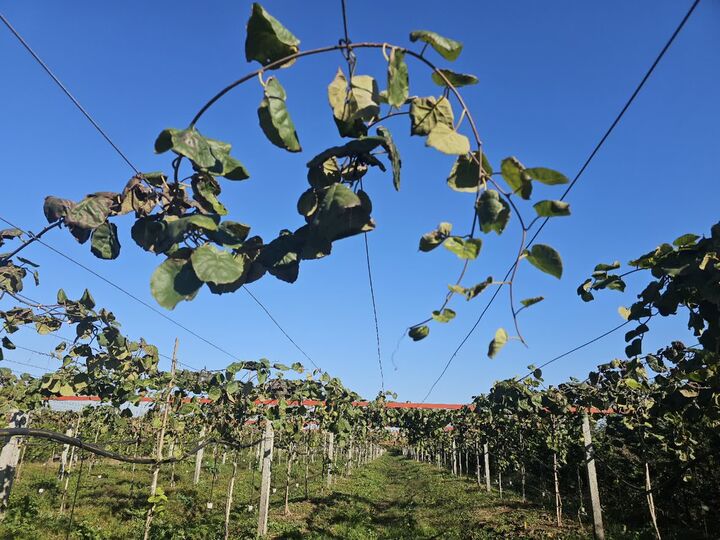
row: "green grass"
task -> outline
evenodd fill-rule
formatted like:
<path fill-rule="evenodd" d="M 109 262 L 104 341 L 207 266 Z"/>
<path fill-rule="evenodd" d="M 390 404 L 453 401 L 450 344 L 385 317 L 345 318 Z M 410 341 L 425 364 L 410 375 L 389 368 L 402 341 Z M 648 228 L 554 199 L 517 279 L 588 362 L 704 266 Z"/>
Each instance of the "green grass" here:
<path fill-rule="evenodd" d="M 292 473 L 290 516 L 283 516 L 284 463 L 274 469 L 273 487 L 278 490 L 271 496 L 270 537 L 294 539 L 415 539 L 584 538 L 574 526 L 559 529 L 553 525 L 553 516 L 540 508 L 524 503 L 513 496 L 503 498 L 481 491 L 472 480 L 455 478 L 431 465 L 413 462 L 396 455 L 388 454 L 345 477 L 339 477 L 330 492 L 323 493 L 319 459 L 311 466 L 310 499 L 304 499 L 303 463 Z M 102 540 L 141 538 L 151 473 L 148 468 L 138 468 L 133 476 L 129 466 L 99 461 L 90 471 L 86 462 L 78 492 L 70 538 Z M 214 539 L 223 537 L 225 495 L 231 469 L 230 463 L 220 467 L 213 487 L 211 472 L 204 471 L 200 485 L 195 487 L 191 484 L 193 464 L 189 462 L 176 466 L 177 487 L 169 488 L 169 467 L 161 472 L 160 483 L 168 497 L 165 509 L 155 521 L 152 537 L 158 539 Z M 60 485 L 56 480 L 57 467 L 27 462 L 13 492 L 10 511 L 4 523 L 0 524 L 0 539 L 64 539 L 68 531 L 68 513 L 60 516 Z M 240 463 L 231 522 L 231 538 L 255 538 L 259 473 L 252 474 L 246 461 Z M 72 502 L 78 471 L 71 477 L 68 505 Z M 206 504 L 211 500 L 214 508 L 208 510 Z"/>
<path fill-rule="evenodd" d="M 328 497 L 316 499 L 300 526 L 283 530 L 276 524 L 272 529 L 277 538 L 342 539 L 496 539 L 507 538 L 583 538 L 574 526 L 559 529 L 552 524 L 554 516 L 513 496 L 503 498 L 480 490 L 475 482 L 469 479 L 455 478 L 431 465 L 414 462 L 395 455 L 386 454 L 382 458 L 355 472 L 351 478 L 341 479 Z"/>

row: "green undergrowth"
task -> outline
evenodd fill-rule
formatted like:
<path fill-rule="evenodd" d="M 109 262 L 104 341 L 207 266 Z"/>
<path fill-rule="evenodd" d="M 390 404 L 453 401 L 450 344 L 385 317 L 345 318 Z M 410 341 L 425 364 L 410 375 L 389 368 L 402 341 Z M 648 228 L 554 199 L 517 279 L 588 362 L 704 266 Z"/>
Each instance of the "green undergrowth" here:
<path fill-rule="evenodd" d="M 268 536 L 278 539 L 418 539 L 589 538 L 589 531 L 582 531 L 572 524 L 560 529 L 553 524 L 554 515 L 517 497 L 483 492 L 472 479 L 457 478 L 431 465 L 417 463 L 392 454 L 386 454 L 378 460 L 352 472 L 350 476 L 338 476 L 331 490 L 324 491 L 320 460 L 311 464 L 308 500 L 304 495 L 304 463 L 292 472 L 290 515 L 284 515 L 284 465 L 275 467 Z M 59 513 L 61 493 L 54 466 L 30 463 L 24 465 L 21 478 L 16 484 L 6 520 L 0 526 L 0 539 L 59 539 L 67 537 L 77 539 L 108 540 L 141 538 L 147 501 L 150 470 L 138 467 L 134 474 L 129 466 L 100 461 L 91 469 L 85 464 L 75 504 L 72 527 L 69 527 L 69 513 L 75 493 L 77 471 L 72 474 L 65 515 Z M 159 484 L 169 499 L 155 521 L 152 532 L 152 539 L 223 539 L 225 496 L 232 465 L 218 465 L 218 474 L 213 483 L 211 470 L 204 470 L 199 486 L 191 486 L 193 463 L 176 465 L 176 487 L 170 487 L 170 469 L 163 469 Z M 246 461 L 240 464 L 231 519 L 231 538 L 254 538 L 257 524 L 258 473 L 253 474 Z"/>
<path fill-rule="evenodd" d="M 270 523 L 275 538 L 300 539 L 343 539 L 354 540 L 393 539 L 429 539 L 588 538 L 573 525 L 560 529 L 553 525 L 554 515 L 512 496 L 500 498 L 497 494 L 483 492 L 471 479 L 457 478 L 431 465 L 408 460 L 396 455 L 387 454 L 356 472 L 349 478 L 340 479 L 329 496 L 313 500 L 312 505 L 302 509 L 305 515 L 296 517 L 301 523 L 293 527 L 279 522 Z"/>

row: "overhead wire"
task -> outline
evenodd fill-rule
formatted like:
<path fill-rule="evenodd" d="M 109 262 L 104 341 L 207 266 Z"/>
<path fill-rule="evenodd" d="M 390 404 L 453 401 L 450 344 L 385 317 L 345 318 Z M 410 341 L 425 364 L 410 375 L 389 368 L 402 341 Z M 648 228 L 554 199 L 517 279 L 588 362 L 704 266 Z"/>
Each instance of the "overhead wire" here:
<path fill-rule="evenodd" d="M 562 195 L 560 200 L 564 200 L 583 174 L 611 134 L 620 122 L 631 105 L 679 34 L 701 0 L 694 0 L 691 6 L 664 45 L 647 71 L 609 127 L 595 146 Z M 460 351 L 475 331 L 502 289 L 503 283 L 497 287 L 470 330 L 463 338 L 448 360 L 440 374 L 435 380 L 426 394 L 423 402 L 427 399 L 445 374 Z M 532 245 L 550 218 L 546 217 L 541 221 L 539 226 L 528 242 L 526 248 Z M 518 261 L 514 261 L 501 281 L 505 282 L 512 272 Z"/>
<path fill-rule="evenodd" d="M 85 117 L 137 175 L 139 170 L 112 140 L 99 124 L 81 104 L 35 51 L 2 13 L 0 13 L 0 19 L 23 46 Z M 225 349 L 212 342 L 131 293 L 125 289 L 47 243 L 39 238 L 34 238 L 37 242 L 113 287 L 132 299 L 206 344 L 233 359 L 238 357 Z M 317 365 L 297 344 L 272 316 L 268 310 L 262 306 L 257 298 L 253 297 L 288 339 L 319 369 Z M 0 219 L 11 227 L 16 228 L 25 234 L 32 237 L 28 232 L 1 216 Z M 189 368 L 197 369 L 187 364 L 179 362 Z"/>
<path fill-rule="evenodd" d="M 242 287 L 245 291 L 257 304 L 266 314 L 275 325 L 303 356 L 317 369 L 321 369 L 309 355 L 297 343 L 280 324 L 270 312 L 266 306 L 245 286 Z"/>
<path fill-rule="evenodd" d="M 377 357 L 381 386 L 381 391 L 385 391 L 384 371 L 383 366 L 381 350 L 381 343 L 378 314 L 372 271 L 368 237 L 368 232 L 363 232 L 365 254 L 370 293 L 376 339 Z M 340 41 L 349 47 L 343 51 L 348 67 L 348 80 L 352 82 L 356 60 L 351 47 L 351 42 L 349 36 L 346 0 L 341 0 L 341 8 L 344 38 Z M 360 180 L 360 185 L 362 189 L 362 180 Z"/>

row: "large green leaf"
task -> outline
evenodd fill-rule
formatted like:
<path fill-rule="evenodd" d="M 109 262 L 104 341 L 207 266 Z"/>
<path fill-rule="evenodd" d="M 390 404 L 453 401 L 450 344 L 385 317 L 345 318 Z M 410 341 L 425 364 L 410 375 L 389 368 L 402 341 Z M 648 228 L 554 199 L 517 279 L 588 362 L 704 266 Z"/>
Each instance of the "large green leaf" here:
<path fill-rule="evenodd" d="M 168 258 L 152 274 L 150 285 L 153 296 L 160 305 L 171 310 L 182 300 L 191 300 L 197 293 L 202 284 L 195 274 L 189 260 Z"/>
<path fill-rule="evenodd" d="M 493 359 L 506 344 L 509 338 L 507 331 L 503 328 L 499 328 L 496 332 L 494 337 L 492 341 L 490 342 L 488 350 L 488 356 Z"/>
<path fill-rule="evenodd" d="M 451 105 L 448 99 L 444 97 L 437 98 L 429 97 L 422 98 L 418 97 L 412 99 L 410 107 L 411 125 L 411 135 L 427 135 L 438 125 L 445 125 L 452 129 L 454 126 L 454 117 Z"/>
<path fill-rule="evenodd" d="M 67 225 L 84 229 L 94 229 L 101 226 L 111 214 L 111 210 L 117 201 L 117 194 L 95 194 L 86 197 L 68 210 L 65 216 L 65 222 Z"/>
<path fill-rule="evenodd" d="M 528 252 L 526 249 L 527 260 L 533 265 L 542 271 L 560 279 L 562 275 L 563 269 L 562 260 L 558 252 L 550 246 L 542 244 L 535 244 Z"/>
<path fill-rule="evenodd" d="M 92 232 L 91 251 L 96 257 L 103 259 L 114 259 L 118 257 L 120 250 L 120 243 L 118 238 L 116 225 L 110 222 L 106 222 Z"/>
<path fill-rule="evenodd" d="M 427 233 L 422 236 L 419 243 L 419 250 L 423 252 L 428 252 L 440 245 L 449 235 L 452 229 L 452 224 L 447 222 L 441 222 L 436 230 Z"/>
<path fill-rule="evenodd" d="M 411 327 L 408 332 L 408 336 L 414 341 L 419 341 L 423 339 L 429 335 L 430 328 L 426 325 L 421 325 L 419 326 Z"/>
<path fill-rule="evenodd" d="M 477 258 L 480 252 L 482 245 L 482 239 L 472 238 L 467 239 L 455 236 L 449 236 L 443 243 L 444 247 L 462 259 L 468 259 L 473 260 Z"/>
<path fill-rule="evenodd" d="M 503 232 L 509 221 L 511 212 L 509 204 L 503 199 L 497 191 L 489 189 L 482 193 L 476 204 L 476 208 L 481 229 L 485 234 L 494 231 L 499 235 Z"/>
<path fill-rule="evenodd" d="M 539 217 L 545 217 L 568 216 L 570 215 L 570 207 L 568 203 L 557 200 L 544 200 L 535 204 L 534 207 Z"/>
<path fill-rule="evenodd" d="M 410 35 L 410 39 L 413 43 L 419 40 L 429 44 L 446 60 L 453 61 L 458 58 L 462 50 L 462 43 L 440 35 L 434 32 L 421 30 L 422 31 L 413 31 Z"/>
<path fill-rule="evenodd" d="M 390 53 L 387 76 L 387 101 L 390 106 L 398 108 L 402 106 L 408 98 L 409 92 L 409 81 L 408 68 L 404 59 L 405 53 L 399 49 L 393 48 Z"/>
<path fill-rule="evenodd" d="M 286 94 L 276 77 L 269 77 L 264 88 L 264 97 L 258 109 L 258 115 L 261 128 L 269 140 L 277 146 L 292 152 L 300 152 L 301 148 L 294 125 L 286 106 Z"/>
<path fill-rule="evenodd" d="M 426 140 L 426 145 L 434 148 L 446 154 L 453 155 L 463 155 L 470 152 L 470 143 L 467 137 L 457 132 L 451 127 L 449 127 L 444 124 L 437 124 L 430 132 Z"/>
<path fill-rule="evenodd" d="M 254 3 L 252 7 L 252 13 L 247 25 L 247 34 L 245 44 L 245 52 L 247 61 L 256 60 L 264 66 L 298 52 L 299 40 L 276 19 L 272 16 L 258 3 Z M 278 67 L 288 67 L 293 62 L 287 62 Z"/>
<path fill-rule="evenodd" d="M 569 182 L 566 176 L 558 172 L 551 169 L 541 167 L 525 168 L 525 172 L 533 179 L 547 185 L 552 185 L 565 184 Z"/>
<path fill-rule="evenodd" d="M 319 204 L 318 210 L 314 216 L 312 224 L 328 240 L 332 241 L 372 230 L 374 226 L 366 206 L 363 206 L 361 199 L 345 185 L 338 183 L 330 186 L 325 192 Z"/>
<path fill-rule="evenodd" d="M 309 216 L 314 213 L 318 206 L 318 199 L 316 194 L 313 189 L 309 189 L 302 193 L 298 201 L 297 205 L 297 209 L 298 213 L 304 216 Z"/>
<path fill-rule="evenodd" d="M 482 178 L 488 178 L 492 173 L 492 169 L 484 152 L 482 154 L 483 174 L 481 179 L 477 158 L 478 152 L 476 151 L 471 154 L 458 156 L 452 168 L 449 176 L 447 180 L 448 186 L 455 191 L 462 192 L 477 192 L 481 183 Z"/>
<path fill-rule="evenodd" d="M 445 308 L 441 311 L 436 310 L 432 312 L 432 317 L 436 322 L 446 323 L 455 318 L 456 314 L 454 310 L 447 308 Z"/>
<path fill-rule="evenodd" d="M 400 176 L 402 163 L 399 152 L 389 131 L 387 128 L 381 126 L 377 128 L 377 134 L 385 139 L 385 143 L 382 145 L 387 153 L 391 163 L 393 176 L 393 185 L 397 192 L 400 188 L 401 178 Z"/>
<path fill-rule="evenodd" d="M 249 178 L 249 173 L 239 161 L 229 155 L 231 148 L 230 144 L 204 137 L 195 129 L 180 130 L 169 128 L 162 131 L 155 142 L 155 153 L 162 153 L 170 150 L 191 160 L 197 170 L 205 170 L 212 174 L 222 176 L 231 180 L 243 180 Z"/>
<path fill-rule="evenodd" d="M 139 246 L 148 251 L 162 253 L 168 250 L 178 243 L 184 241 L 189 231 L 194 230 L 199 230 L 207 234 L 218 231 L 218 223 L 219 217 L 196 214 L 178 218 L 174 216 L 168 216 L 164 219 L 158 219 L 154 216 L 138 219 L 131 229 L 131 236 Z"/>
<path fill-rule="evenodd" d="M 347 79 L 341 69 L 338 69 L 335 77 L 328 87 L 328 99 L 332 109 L 335 121 L 341 136 L 358 137 L 367 134 L 367 128 L 364 123 L 371 121 L 378 117 L 380 110 L 379 106 L 380 100 L 377 84 L 371 76 L 363 75 L 353 76 L 349 87 Z"/>
<path fill-rule="evenodd" d="M 518 193 L 523 199 L 528 200 L 532 192 L 532 187 L 531 178 L 524 166 L 514 157 L 504 158 L 501 164 L 501 173 L 505 181 L 510 187 L 513 193 Z"/>
<path fill-rule="evenodd" d="M 291 232 L 287 230 L 283 230 L 278 237 L 271 242 L 263 249 L 258 258 L 258 262 L 264 266 L 269 273 L 281 280 L 292 283 L 297 279 L 299 271 L 299 259 L 298 252 L 301 248 L 298 238 Z"/>
<path fill-rule="evenodd" d="M 189 129 L 181 130 L 169 128 L 162 131 L 156 140 L 155 145 L 155 149 L 156 153 L 163 153 L 169 150 L 186 157 L 202 168 L 211 168 L 215 166 L 217 159 L 206 139 L 196 129 Z"/>
<path fill-rule="evenodd" d="M 247 237 L 251 228 L 247 225 L 242 223 L 230 220 L 226 220 L 221 223 L 216 231 L 211 231 L 205 230 L 205 234 L 213 241 L 226 247 L 235 249 L 241 246 Z"/>
<path fill-rule="evenodd" d="M 439 69 L 438 71 L 442 73 L 449 82 L 455 87 L 460 87 L 477 84 L 479 81 L 477 77 L 471 74 L 458 73 L 445 69 Z M 432 79 L 439 86 L 447 87 L 447 84 L 443 78 L 436 72 L 432 72 Z"/>
<path fill-rule="evenodd" d="M 243 258 L 226 251 L 217 249 L 216 247 L 210 244 L 205 244 L 192 251 L 191 260 L 193 269 L 197 277 L 204 282 L 210 282 L 221 285 L 231 283 L 236 281 L 242 276 L 244 269 L 244 262 Z"/>

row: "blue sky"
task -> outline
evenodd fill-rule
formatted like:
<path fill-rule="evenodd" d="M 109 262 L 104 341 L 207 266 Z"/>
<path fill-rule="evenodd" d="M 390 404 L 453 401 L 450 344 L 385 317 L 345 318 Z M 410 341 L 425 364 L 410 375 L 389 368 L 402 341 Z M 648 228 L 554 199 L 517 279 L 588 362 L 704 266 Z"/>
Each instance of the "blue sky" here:
<path fill-rule="evenodd" d="M 622 122 L 569 196 L 573 215 L 550 223 L 538 238 L 563 254 L 565 274 L 560 282 L 524 264 L 517 283 L 519 297 L 543 295 L 547 300 L 524 313 L 522 326 L 529 348 L 513 342 L 493 361 L 486 357 L 487 344 L 498 326 L 511 327 L 506 293 L 502 293 L 430 397 L 430 401 L 461 402 L 486 389 L 497 379 L 525 373 L 528 363 L 538 364 L 621 323 L 616 307 L 629 304 L 644 281 L 640 277 L 625 295 L 603 293 L 595 303 L 583 304 L 574 290 L 598 261 L 628 260 L 686 232 L 705 233 L 718 218 L 717 148 L 720 141 L 718 86 L 720 82 L 720 4 L 703 1 Z M 573 177 L 689 7 L 690 1 L 533 2 L 444 2 L 363 2 L 348 0 L 350 39 L 409 45 L 408 32 L 426 28 L 464 42 L 464 52 L 451 69 L 477 74 L 481 83 L 464 91 L 493 165 L 512 154 L 529 166 L 549 166 Z M 146 171 L 169 168 L 169 157 L 153 155 L 153 139 L 165 127 L 184 127 L 196 111 L 218 89 L 256 67 L 244 61 L 244 33 L 251 2 L 58 2 L 30 0 L 4 5 L 3 12 L 137 166 Z M 408 137 L 407 117 L 388 122 L 403 155 L 403 186 L 396 194 L 389 175 L 374 173 L 364 182 L 373 199 L 377 229 L 369 235 L 387 386 L 405 400 L 421 399 L 488 299 L 453 300 L 458 316 L 450 325 L 433 325 L 430 337 L 419 343 L 402 340 L 393 366 L 389 358 L 405 328 L 436 310 L 461 263 L 445 249 L 426 254 L 417 252 L 418 237 L 446 220 L 465 230 L 471 219 L 472 196 L 448 190 L 445 181 L 453 160 Z M 77 199 L 90 192 L 121 189 L 132 173 L 4 28 L 0 28 L 2 66 L 0 151 L 6 188 L 0 215 L 34 232 L 45 226 L 41 201 L 48 194 Z M 339 53 L 307 58 L 279 74 L 305 152 L 291 155 L 267 143 L 257 125 L 256 109 L 263 93 L 255 81 L 226 96 L 197 126 L 205 135 L 230 142 L 253 177 L 244 183 L 224 183 L 224 199 L 233 219 L 251 224 L 254 232 L 268 238 L 303 224 L 294 207 L 306 184 L 306 160 L 339 141 L 326 100 L 326 87 L 343 60 Z M 331 257 L 302 264 L 299 280 L 292 286 L 268 276 L 250 288 L 319 365 L 362 394 L 373 397 L 380 386 L 362 237 L 336 242 Z M 123 322 L 125 333 L 154 342 L 168 355 L 178 335 L 182 361 L 197 367 L 220 368 L 232 360 L 43 247 L 34 245 L 26 254 L 41 265 L 41 287 L 26 289 L 28 296 L 49 301 L 60 286 L 76 297 L 86 287 Z M 195 301 L 179 305 L 170 316 L 243 359 L 263 357 L 286 363 L 305 360 L 245 293 L 215 296 L 204 290 Z M 152 304 L 148 280 L 159 259 L 135 246 L 129 236 L 130 219 L 118 219 L 123 250 L 117 261 L 99 261 L 62 230 L 46 236 L 50 243 Z M 263 5 L 301 39 L 301 50 L 333 44 L 342 36 L 339 1 L 287 2 L 268 0 Z M 621 331 L 545 369 L 549 383 L 585 375 L 594 365 L 624 353 Z M 503 275 L 515 251 L 517 229 L 487 238 L 480 258 L 471 265 L 466 283 Z M 685 335 L 683 321 L 654 321 L 646 351 Z M 358 73 L 374 75 L 384 85 L 385 64 L 379 51 L 358 51 Z M 438 94 L 422 66 L 411 62 L 411 95 Z M 57 343 L 25 331 L 13 337 L 18 345 L 48 350 Z M 16 350 L 9 358 L 50 367 L 56 362 Z M 537 189 L 537 197 L 558 198 L 562 188 Z"/>

